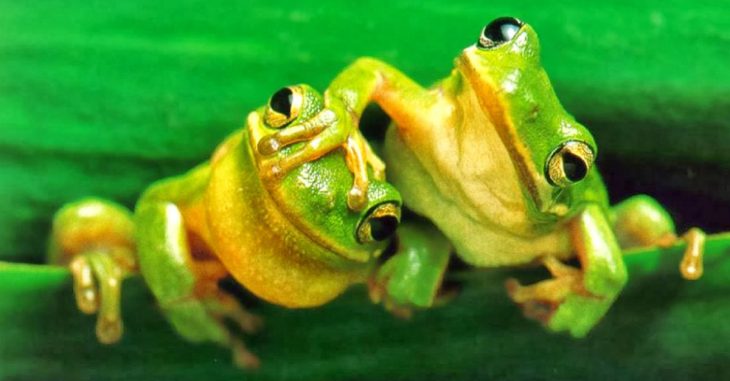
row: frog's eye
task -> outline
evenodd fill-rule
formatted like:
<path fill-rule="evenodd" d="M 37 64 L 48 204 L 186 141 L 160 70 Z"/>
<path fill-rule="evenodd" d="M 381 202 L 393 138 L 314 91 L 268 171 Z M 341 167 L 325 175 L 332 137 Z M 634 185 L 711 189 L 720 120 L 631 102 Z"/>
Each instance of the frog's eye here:
<path fill-rule="evenodd" d="M 394 203 L 387 202 L 378 205 L 372 208 L 367 214 L 358 227 L 357 232 L 357 240 L 362 244 L 370 243 L 374 241 L 382 241 L 388 239 L 397 229 L 400 219 L 400 207 Z"/>
<path fill-rule="evenodd" d="M 299 116 L 303 101 L 303 90 L 298 86 L 285 87 L 275 92 L 271 97 L 265 111 L 264 120 L 269 127 L 276 128 L 280 128 L 284 127 Z"/>
<path fill-rule="evenodd" d="M 586 177 L 594 161 L 594 152 L 588 144 L 578 141 L 568 141 L 559 146 L 550 156 L 546 164 L 546 177 L 551 184 L 561 187 L 566 187 L 582 180 Z"/>
<path fill-rule="evenodd" d="M 524 24 L 523 22 L 516 18 L 510 17 L 502 17 L 494 20 L 484 27 L 477 43 L 477 47 L 483 49 L 491 49 L 511 40 L 518 32 Z"/>

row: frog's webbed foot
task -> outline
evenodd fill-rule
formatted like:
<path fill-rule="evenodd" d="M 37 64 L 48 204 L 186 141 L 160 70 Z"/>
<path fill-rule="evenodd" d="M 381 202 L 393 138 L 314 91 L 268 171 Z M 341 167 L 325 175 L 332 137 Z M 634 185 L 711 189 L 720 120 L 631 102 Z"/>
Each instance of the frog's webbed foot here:
<path fill-rule="evenodd" d="M 564 264 L 552 257 L 545 257 L 542 264 L 547 268 L 554 278 L 541 281 L 528 286 L 521 285 L 518 280 L 511 278 L 507 280 L 505 284 L 509 297 L 522 308 L 526 317 L 539 321 L 544 325 L 547 325 L 557 309 L 566 299 L 571 294 L 586 294 L 582 284 L 582 272 L 578 269 Z"/>
<path fill-rule="evenodd" d="M 354 118 L 349 112 L 344 110 L 338 113 L 329 109 L 324 109 L 310 119 L 297 124 L 285 127 L 278 131 L 259 140 L 257 147 L 258 154 L 265 157 L 259 160 L 259 169 L 261 177 L 266 180 L 276 180 L 280 179 L 293 169 L 305 163 L 313 161 L 338 148 L 343 148 L 347 165 L 354 177 L 352 186 L 348 193 L 348 207 L 355 211 L 361 210 L 367 203 L 367 192 L 369 184 L 368 173 L 368 164 L 372 167 L 375 179 L 384 180 L 385 166 L 381 159 L 377 157 L 357 128 Z M 283 148 L 302 141 L 303 145 L 295 150 L 283 152 Z"/>

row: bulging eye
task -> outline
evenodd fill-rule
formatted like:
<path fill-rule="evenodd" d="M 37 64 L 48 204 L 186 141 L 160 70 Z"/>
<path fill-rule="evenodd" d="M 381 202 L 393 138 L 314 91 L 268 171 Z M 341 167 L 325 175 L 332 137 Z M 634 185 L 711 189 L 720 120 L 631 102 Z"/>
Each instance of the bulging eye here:
<path fill-rule="evenodd" d="M 264 119 L 265 123 L 270 127 L 275 128 L 280 128 L 284 127 L 299 116 L 301 109 L 303 98 L 303 90 L 298 86 L 285 87 L 275 92 L 271 97 L 269 101 L 265 112 Z"/>
<path fill-rule="evenodd" d="M 359 243 L 364 244 L 376 241 L 382 241 L 391 237 L 395 232 L 399 224 L 400 218 L 400 208 L 397 204 L 390 202 L 386 202 L 373 207 L 367 214 L 358 227 L 357 232 L 357 239 Z"/>
<path fill-rule="evenodd" d="M 477 47 L 484 49 L 491 49 L 510 41 L 519 31 L 524 24 L 523 22 L 516 18 L 510 17 L 502 17 L 494 20 L 484 27 L 477 43 Z"/>
<path fill-rule="evenodd" d="M 560 187 L 566 187 L 582 180 L 586 177 L 595 159 L 593 149 L 586 143 L 579 141 L 568 141 L 563 144 L 554 151 L 550 156 L 546 164 L 546 177 L 551 184 Z"/>

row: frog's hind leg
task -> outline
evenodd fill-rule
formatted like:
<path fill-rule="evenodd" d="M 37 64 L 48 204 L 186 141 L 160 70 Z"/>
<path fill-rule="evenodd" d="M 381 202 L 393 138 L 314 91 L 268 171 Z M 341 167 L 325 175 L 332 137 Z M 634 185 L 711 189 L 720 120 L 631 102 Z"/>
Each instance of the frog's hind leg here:
<path fill-rule="evenodd" d="M 669 247 L 683 240 L 688 244 L 679 267 L 683 277 L 692 280 L 700 278 L 703 270 L 702 257 L 704 249 L 705 233 L 697 228 L 692 228 L 680 237 L 676 235 L 673 221 L 668 212 L 654 199 L 645 195 L 636 195 L 612 207 L 611 212 L 611 220 L 613 228 L 620 245 L 624 249 L 649 246 Z"/>
<path fill-rule="evenodd" d="M 218 280 L 227 275 L 225 268 L 200 245 L 204 245 L 202 241 L 194 239 L 186 229 L 181 211 L 175 204 L 168 202 L 143 200 L 138 206 L 136 213 L 136 221 L 139 227 L 137 236 L 140 270 L 168 320 L 180 335 L 191 342 L 214 342 L 232 349 L 234 364 L 247 368 L 256 368 L 259 364 L 258 358 L 247 349 L 243 343 L 224 323 L 227 318 L 240 325 L 243 331 L 249 333 L 255 331 L 260 324 L 255 317 L 243 309 L 238 302 L 218 287 Z"/>
<path fill-rule="evenodd" d="M 89 198 L 66 205 L 54 215 L 48 257 L 49 263 L 68 266 L 73 276 L 75 298 L 79 309 L 86 314 L 98 313 L 96 329 L 96 334 L 99 341 L 106 344 L 117 342 L 122 336 L 123 326 L 120 314 L 120 291 L 123 277 L 137 269 L 134 255 L 135 247 L 133 237 L 134 227 L 130 212 L 121 206 L 105 200 Z"/>

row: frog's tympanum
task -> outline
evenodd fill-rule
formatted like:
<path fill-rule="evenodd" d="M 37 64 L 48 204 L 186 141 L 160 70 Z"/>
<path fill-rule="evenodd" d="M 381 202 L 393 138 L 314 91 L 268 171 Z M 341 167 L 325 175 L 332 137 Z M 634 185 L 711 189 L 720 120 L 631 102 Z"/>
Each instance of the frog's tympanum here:
<path fill-rule="evenodd" d="M 270 135 L 285 137 L 289 143 L 308 139 L 333 122 L 333 114 L 323 109 L 322 96 L 307 85 L 286 87 L 274 94 L 267 105 L 249 115 L 246 127 L 227 138 L 217 149 L 211 159 L 181 176 L 162 180 L 151 185 L 138 202 L 133 214 L 118 205 L 98 199 L 86 199 L 66 206 L 57 213 L 54 221 L 50 252 L 51 262 L 69 265 L 73 273 L 77 303 L 80 309 L 88 313 L 98 312 L 97 336 L 101 342 L 115 342 L 121 337 L 120 286 L 124 274 L 138 271 L 149 286 L 167 319 L 182 336 L 192 341 L 211 341 L 232 347 L 235 361 L 244 366 L 255 366 L 258 361 L 223 324 L 223 319 L 234 320 L 245 333 L 255 330 L 259 319 L 245 310 L 234 298 L 219 288 L 219 281 L 229 276 L 263 300 L 290 308 L 315 307 L 332 300 L 352 284 L 366 281 L 399 222 L 401 201 L 399 193 L 384 180 L 383 166 L 356 129 L 333 151 L 331 144 L 318 154 L 308 154 L 309 146 L 319 146 L 313 141 L 279 147 L 271 144 Z M 264 158 L 257 151 L 266 147 L 286 155 L 284 160 Z M 291 167 L 287 163 L 302 154 L 307 154 L 308 163 Z M 271 173 L 273 167 L 287 171 L 261 179 L 259 173 Z"/>
<path fill-rule="evenodd" d="M 628 280 L 621 249 L 634 246 L 670 245 L 678 240 L 669 214 L 649 196 L 637 196 L 610 207 L 604 185 L 594 165 L 598 149 L 589 131 L 562 108 L 540 62 L 540 46 L 534 29 L 515 18 L 499 18 L 485 26 L 478 38 L 457 57 L 450 75 L 430 88 L 422 88 L 398 70 L 376 59 L 360 58 L 336 77 L 325 94 L 325 112 L 335 120 L 308 143 L 309 152 L 282 149 L 301 139 L 290 139 L 285 132 L 270 135 L 261 153 L 286 162 L 290 169 L 345 142 L 366 106 L 373 101 L 393 120 L 386 134 L 383 156 L 388 167 L 388 176 L 401 193 L 406 207 L 430 220 L 437 229 L 428 229 L 423 235 L 438 242 L 437 230 L 443 233 L 463 261 L 477 267 L 511 266 L 532 263 L 543 264 L 553 277 L 529 286 L 513 280 L 507 281 L 507 292 L 529 317 L 537 319 L 552 331 L 566 331 L 577 337 L 585 336 L 606 312 Z M 435 291 L 439 276 L 419 278 L 422 274 L 441 274 L 446 263 L 435 249 L 398 253 L 382 266 L 374 280 L 393 304 L 427 305 L 432 301 L 425 290 Z M 700 277 L 704 234 L 694 228 L 682 238 L 689 244 L 681 268 L 687 278 Z M 424 228 L 417 227 L 399 238 L 402 246 Z M 449 245 L 431 245 L 448 252 Z M 578 268 L 566 262 L 577 257 Z M 268 168 L 274 174 L 287 168 Z"/>

